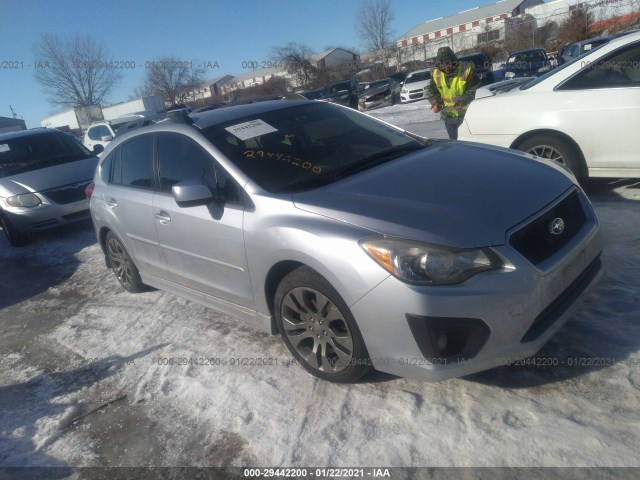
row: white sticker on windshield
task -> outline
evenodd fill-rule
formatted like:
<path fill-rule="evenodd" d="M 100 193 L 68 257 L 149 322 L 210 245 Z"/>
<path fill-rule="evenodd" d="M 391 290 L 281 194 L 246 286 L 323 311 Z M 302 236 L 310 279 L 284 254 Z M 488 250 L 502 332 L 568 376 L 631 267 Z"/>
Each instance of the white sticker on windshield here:
<path fill-rule="evenodd" d="M 9 145 L 7 144 L 0 144 L 0 153 L 10 151 Z"/>
<path fill-rule="evenodd" d="M 225 128 L 225 129 L 241 140 L 245 140 L 277 131 L 277 129 L 259 119 L 250 121 Z"/>

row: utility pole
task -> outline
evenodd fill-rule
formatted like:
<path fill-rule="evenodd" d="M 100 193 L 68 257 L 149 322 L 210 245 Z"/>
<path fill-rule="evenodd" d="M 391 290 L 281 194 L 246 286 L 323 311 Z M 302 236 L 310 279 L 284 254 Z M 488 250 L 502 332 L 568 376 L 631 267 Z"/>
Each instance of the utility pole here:
<path fill-rule="evenodd" d="M 12 106 L 13 105 L 10 105 L 10 109 L 12 113 L 13 118 L 16 119 L 17 119 L 17 114 L 14 110 Z"/>

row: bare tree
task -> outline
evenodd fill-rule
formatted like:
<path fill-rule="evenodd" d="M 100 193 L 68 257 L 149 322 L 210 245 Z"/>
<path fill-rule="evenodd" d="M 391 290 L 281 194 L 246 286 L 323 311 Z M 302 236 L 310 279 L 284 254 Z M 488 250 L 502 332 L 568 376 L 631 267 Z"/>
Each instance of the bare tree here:
<path fill-rule="evenodd" d="M 202 82 L 202 70 L 194 68 L 192 62 L 181 60 L 175 57 L 165 56 L 149 62 L 144 85 L 141 89 L 136 89 L 136 94 L 144 93 L 162 96 L 166 103 L 172 106 L 183 103 L 189 99 L 194 91 L 200 87 Z"/>
<path fill-rule="evenodd" d="M 390 0 L 363 0 L 359 10 L 356 25 L 357 32 L 363 42 L 369 50 L 373 51 L 384 50 L 393 45 L 393 32 L 391 26 L 395 16 L 391 10 Z"/>
<path fill-rule="evenodd" d="M 280 47 L 273 47 L 271 55 L 277 63 L 282 63 L 288 74 L 292 75 L 298 87 L 305 87 L 310 84 L 318 69 L 313 64 L 312 58 L 313 52 L 310 47 L 305 44 L 293 42 L 289 42 L 286 46 Z"/>
<path fill-rule="evenodd" d="M 53 34 L 43 34 L 39 42 L 35 44 L 33 49 L 35 57 L 35 78 L 49 98 L 51 104 L 63 107 L 75 107 L 99 104 L 103 102 L 120 81 L 121 75 L 118 69 L 118 62 L 114 62 L 105 47 L 89 36 L 79 36 L 69 39 L 63 39 Z"/>
<path fill-rule="evenodd" d="M 590 14 L 585 8 L 577 8 L 571 12 L 570 16 L 559 25 L 557 32 L 557 39 L 560 45 L 571 43 L 587 39 L 590 36 L 588 27 Z"/>

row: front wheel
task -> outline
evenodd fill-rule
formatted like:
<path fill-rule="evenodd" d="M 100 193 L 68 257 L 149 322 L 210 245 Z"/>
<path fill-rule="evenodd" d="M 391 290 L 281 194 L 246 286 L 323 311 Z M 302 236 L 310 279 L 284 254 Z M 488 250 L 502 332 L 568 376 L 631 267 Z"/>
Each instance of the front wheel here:
<path fill-rule="evenodd" d="M 574 147 L 570 145 L 567 141 L 552 135 L 537 135 L 526 140 L 518 146 L 519 150 L 535 155 L 539 157 L 556 161 L 565 165 L 573 172 L 576 177 L 585 177 L 586 173 L 582 167 L 582 163 Z"/>
<path fill-rule="evenodd" d="M 111 232 L 106 235 L 106 248 L 107 260 L 118 280 L 125 290 L 132 293 L 138 293 L 143 291 L 144 287 L 138 270 L 124 247 L 118 237 Z"/>
<path fill-rule="evenodd" d="M 19 231 L 11 222 L 7 214 L 0 210 L 0 224 L 10 244 L 14 247 L 22 246 L 28 243 L 29 239 L 28 235 Z"/>
<path fill-rule="evenodd" d="M 294 357 L 313 375 L 332 382 L 345 383 L 355 382 L 371 370 L 368 354 L 356 323 L 348 307 L 334 288 L 318 273 L 307 267 L 300 267 L 285 277 L 276 290 L 274 306 L 276 322 L 284 342 Z"/>

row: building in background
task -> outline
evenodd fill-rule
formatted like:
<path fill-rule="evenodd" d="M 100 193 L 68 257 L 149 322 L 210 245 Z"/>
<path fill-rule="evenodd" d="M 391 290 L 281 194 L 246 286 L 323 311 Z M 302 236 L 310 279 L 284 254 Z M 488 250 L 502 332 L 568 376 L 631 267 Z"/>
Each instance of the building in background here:
<path fill-rule="evenodd" d="M 456 14 L 427 21 L 414 27 L 397 40 L 397 46 L 402 53 L 403 61 L 421 60 L 425 61 L 434 57 L 441 46 L 449 46 L 456 52 L 480 49 L 484 44 L 504 40 L 505 32 L 505 21 L 509 18 L 524 14 L 526 9 L 543 3 L 542 0 L 503 0 L 496 3 L 463 11 Z"/>
<path fill-rule="evenodd" d="M 162 111 L 166 108 L 162 96 L 158 95 L 151 95 L 124 102 L 119 103 L 104 107 L 102 109 L 104 120 L 112 120 L 119 117 L 135 115 L 135 114 L 152 115 Z"/>
<path fill-rule="evenodd" d="M 72 133 L 78 136 L 83 134 L 92 122 L 104 119 L 100 105 L 93 105 L 91 106 L 74 108 L 43 118 L 40 123 L 42 127 L 53 128 L 66 132 Z"/>
<path fill-rule="evenodd" d="M 11 132 L 15 131 L 26 130 L 26 124 L 24 120 L 14 118 L 10 117 L 0 117 L 0 133 Z"/>

